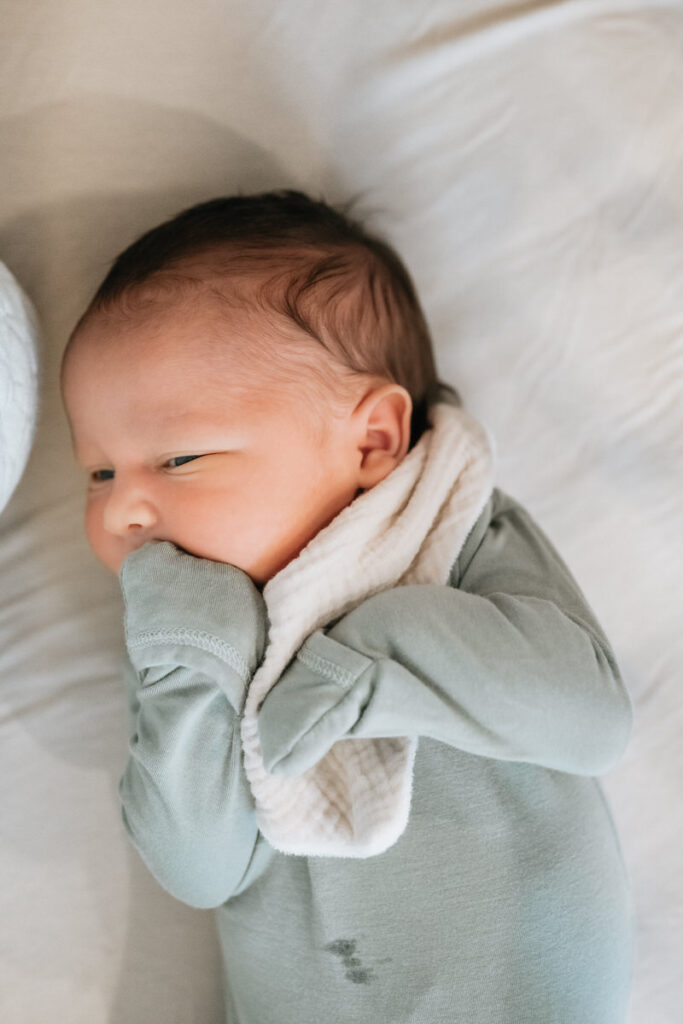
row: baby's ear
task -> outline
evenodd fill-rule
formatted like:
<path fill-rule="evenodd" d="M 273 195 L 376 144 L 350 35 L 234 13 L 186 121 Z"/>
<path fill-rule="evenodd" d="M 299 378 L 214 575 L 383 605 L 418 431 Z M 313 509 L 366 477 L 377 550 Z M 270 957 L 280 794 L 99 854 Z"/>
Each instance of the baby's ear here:
<path fill-rule="evenodd" d="M 386 384 L 375 389 L 366 396 L 355 412 L 359 415 L 361 437 L 359 448 L 363 454 L 359 474 L 359 485 L 365 490 L 378 483 L 401 462 L 409 448 L 412 410 L 412 400 L 407 390 L 398 384 Z"/>

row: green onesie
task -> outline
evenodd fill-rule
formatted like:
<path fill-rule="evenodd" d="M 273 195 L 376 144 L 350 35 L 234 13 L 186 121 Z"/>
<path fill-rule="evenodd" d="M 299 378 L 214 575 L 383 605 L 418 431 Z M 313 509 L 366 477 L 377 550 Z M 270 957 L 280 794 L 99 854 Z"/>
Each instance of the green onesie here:
<path fill-rule="evenodd" d="M 152 541 L 127 557 L 121 567 L 132 731 L 129 760 L 119 786 L 124 824 L 153 877 L 174 897 L 194 907 L 214 908 L 222 948 L 227 1024 L 625 1024 L 628 1008 L 632 928 L 629 886 L 615 830 L 596 776 L 612 767 L 625 749 L 631 726 L 631 706 L 608 641 L 566 565 L 523 506 L 496 488 L 450 571 L 449 585 L 406 585 L 379 592 L 305 641 L 309 656 L 293 658 L 260 709 L 259 734 L 267 769 L 296 775 L 298 755 L 308 765 L 342 737 L 418 736 L 409 824 L 396 843 L 379 856 L 362 859 L 295 856 L 276 851 L 260 832 L 242 759 L 240 725 L 247 687 L 264 654 L 268 625 L 264 598 L 248 576 L 232 565 L 197 558 L 164 541 Z M 293 709 L 304 692 L 322 726 L 299 737 Z M 351 690 L 358 716 L 346 733 L 335 735 L 335 706 Z M 310 666 L 327 662 L 338 668 L 339 692 Z"/>

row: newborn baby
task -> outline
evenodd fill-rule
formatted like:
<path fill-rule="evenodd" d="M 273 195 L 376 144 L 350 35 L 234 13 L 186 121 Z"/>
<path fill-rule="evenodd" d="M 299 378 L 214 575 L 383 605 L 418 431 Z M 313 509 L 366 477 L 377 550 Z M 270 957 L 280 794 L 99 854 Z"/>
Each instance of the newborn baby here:
<path fill-rule="evenodd" d="M 62 360 L 62 388 L 75 454 L 87 477 L 85 529 L 95 555 L 120 579 L 124 597 L 131 752 L 119 789 L 125 828 L 153 875 L 173 896 L 194 907 L 215 908 L 222 954 L 226 1017 L 230 1024 L 310 1024 L 370 1021 L 442 1024 L 625 1024 L 632 952 L 629 887 L 614 827 L 596 778 L 619 759 L 629 736 L 632 710 L 610 645 L 566 564 L 523 506 L 471 470 L 486 463 L 486 446 L 462 412 L 457 394 L 437 378 L 427 324 L 407 271 L 394 251 L 337 209 L 292 191 L 219 199 L 198 205 L 146 233 L 119 256 L 73 332 Z M 304 829 L 315 816 L 306 784 L 326 764 L 334 828 L 349 841 L 340 854 L 296 854 L 296 841 L 277 843 L 277 812 Z M 408 793 L 400 828 L 379 849 L 353 845 L 362 812 L 385 813 L 374 784 L 393 781 L 392 758 L 404 755 Z M 275 788 L 258 791 L 247 730 L 250 686 L 266 670 L 290 620 L 318 623 L 282 654 L 275 683 L 257 709 L 264 772 Z M 352 601 L 325 604 L 325 596 L 345 577 L 359 584 Z M 345 757 L 359 740 L 381 743 L 356 763 L 353 779 Z M 380 573 L 393 558 L 400 567 L 392 578 Z"/>

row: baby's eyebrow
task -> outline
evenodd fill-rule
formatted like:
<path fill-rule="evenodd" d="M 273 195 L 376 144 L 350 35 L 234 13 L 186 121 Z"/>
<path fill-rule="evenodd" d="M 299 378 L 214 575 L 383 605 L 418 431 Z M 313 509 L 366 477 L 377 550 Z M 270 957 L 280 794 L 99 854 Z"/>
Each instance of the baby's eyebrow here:
<path fill-rule="evenodd" d="M 76 446 L 72 444 L 72 448 L 74 456 L 76 460 L 80 465 L 85 466 L 86 460 Z"/>
<path fill-rule="evenodd" d="M 141 458 L 153 458 L 162 453 L 180 453 L 182 448 L 184 453 L 189 454 L 191 449 L 196 449 L 198 453 L 202 451 L 221 450 L 243 444 L 243 434 L 235 432 L 228 436 L 219 434 L 215 427 L 212 431 L 207 425 L 194 431 L 187 431 L 187 437 L 175 421 L 174 429 L 165 432 L 160 429 L 155 438 L 149 441 L 146 446 L 150 450 L 144 455 L 140 455 Z M 90 456 L 87 446 L 81 450 L 72 437 L 72 447 L 75 458 L 82 465 L 94 465 L 106 457 L 98 455 L 86 458 L 85 452 Z"/>

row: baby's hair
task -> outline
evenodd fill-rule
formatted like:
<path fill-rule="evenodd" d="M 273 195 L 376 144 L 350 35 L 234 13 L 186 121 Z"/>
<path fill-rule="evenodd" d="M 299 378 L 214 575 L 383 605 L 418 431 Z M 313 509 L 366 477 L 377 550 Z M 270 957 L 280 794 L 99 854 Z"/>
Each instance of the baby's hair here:
<path fill-rule="evenodd" d="M 225 301 L 287 319 L 326 350 L 335 365 L 351 382 L 361 374 L 400 384 L 409 392 L 413 405 L 410 446 L 414 445 L 427 427 L 427 408 L 445 387 L 459 403 L 457 391 L 438 379 L 429 329 L 408 270 L 394 249 L 385 241 L 370 232 L 343 210 L 294 190 L 276 191 L 216 198 L 191 207 L 143 234 L 118 256 L 72 332 L 66 349 L 87 321 L 101 313 L 130 316 L 162 293 L 176 295 L 184 288 L 210 280 Z"/>

